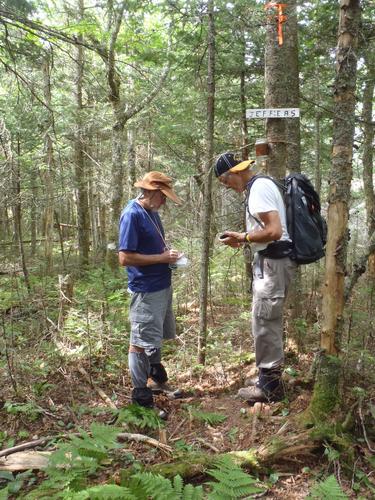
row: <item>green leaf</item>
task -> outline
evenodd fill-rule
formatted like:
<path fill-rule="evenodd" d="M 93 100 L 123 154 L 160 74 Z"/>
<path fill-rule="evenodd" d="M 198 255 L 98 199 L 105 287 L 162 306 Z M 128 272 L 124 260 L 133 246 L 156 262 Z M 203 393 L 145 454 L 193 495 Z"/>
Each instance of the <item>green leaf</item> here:
<path fill-rule="evenodd" d="M 124 500 L 139 500 L 128 488 L 112 484 L 103 484 L 105 485 L 94 486 L 83 491 L 79 492 L 75 494 L 69 495 L 69 500 Z"/>
<path fill-rule="evenodd" d="M 254 494 L 264 492 L 265 488 L 259 485 L 258 481 L 250 475 L 245 473 L 233 460 L 230 456 L 222 456 L 215 464 L 216 468 L 208 471 L 209 475 L 215 478 L 218 482 L 211 482 L 205 483 L 211 486 L 212 490 L 208 497 L 209 500 L 235 499 Z"/>
<path fill-rule="evenodd" d="M 342 490 L 336 479 L 334 475 L 331 475 L 322 482 L 319 483 L 313 487 L 310 493 L 309 499 L 328 500 L 344 500 L 349 499 Z"/>
<path fill-rule="evenodd" d="M 14 478 L 13 474 L 11 472 L 5 471 L 1 471 L 0 469 L 0 479 L 4 479 L 10 481 L 12 481 Z"/>
<path fill-rule="evenodd" d="M 200 410 L 188 405 L 187 408 L 191 416 L 195 419 L 202 422 L 206 423 L 211 426 L 219 425 L 220 424 L 224 422 L 227 418 L 227 416 L 218 413 L 212 412 L 207 412 Z"/>
<path fill-rule="evenodd" d="M 132 404 L 120 410 L 117 417 L 116 424 L 126 423 L 140 428 L 158 429 L 164 426 L 165 424 L 158 416 L 153 409 L 145 408 L 136 404 Z"/>
<path fill-rule="evenodd" d="M 6 487 L 0 490 L 0 500 L 7 500 L 8 498 L 8 487 Z"/>

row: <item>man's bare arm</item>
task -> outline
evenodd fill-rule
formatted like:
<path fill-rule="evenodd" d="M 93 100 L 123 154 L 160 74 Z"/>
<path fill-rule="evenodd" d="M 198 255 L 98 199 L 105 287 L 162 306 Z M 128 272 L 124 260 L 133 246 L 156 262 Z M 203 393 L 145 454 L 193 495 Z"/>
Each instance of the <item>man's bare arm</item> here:
<path fill-rule="evenodd" d="M 165 264 L 175 263 L 181 254 L 176 250 L 170 249 L 172 250 L 167 250 L 160 254 L 145 255 L 136 252 L 124 251 L 119 251 L 119 264 L 122 266 L 144 266 L 156 264 L 167 263 Z"/>

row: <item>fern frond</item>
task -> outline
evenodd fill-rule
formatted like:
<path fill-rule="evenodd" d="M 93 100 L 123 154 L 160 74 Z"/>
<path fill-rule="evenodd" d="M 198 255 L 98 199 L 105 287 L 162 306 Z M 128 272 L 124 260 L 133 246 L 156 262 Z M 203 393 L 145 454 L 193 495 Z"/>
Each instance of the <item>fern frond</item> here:
<path fill-rule="evenodd" d="M 147 428 L 154 430 L 164 426 L 164 423 L 152 409 L 147 408 L 140 406 L 136 404 L 131 404 L 126 407 L 120 410 L 117 417 L 116 424 L 126 423 L 142 429 Z"/>
<path fill-rule="evenodd" d="M 334 475 L 331 475 L 323 481 L 315 485 L 312 489 L 308 498 L 310 499 L 329 500 L 347 500 L 348 498 L 341 488 Z"/>
<path fill-rule="evenodd" d="M 133 495 L 132 493 L 128 488 L 119 486 L 114 484 L 106 484 L 102 485 L 98 485 L 76 493 L 68 494 L 68 496 L 64 496 L 64 500 L 139 500 L 139 497 Z"/>
<path fill-rule="evenodd" d="M 197 409 L 193 407 L 189 407 L 189 411 L 193 418 L 199 421 L 206 423 L 211 426 L 219 425 L 220 424 L 224 422 L 227 418 L 228 417 L 219 413 L 211 412 L 207 412 Z"/>
<path fill-rule="evenodd" d="M 175 493 L 181 495 L 184 487 L 183 482 L 183 481 L 180 475 L 178 475 L 173 478 L 173 486 Z"/>
<path fill-rule="evenodd" d="M 143 498 L 147 498 L 152 495 L 153 500 L 175 500 L 176 498 L 171 481 L 161 476 L 146 472 L 138 473 L 132 476 L 130 480 L 129 488 L 132 491 L 136 492 L 140 499 L 143 492 Z"/>
<path fill-rule="evenodd" d="M 162 476 L 144 472 L 136 474 L 131 478 L 128 487 L 132 493 L 137 494 L 137 498 L 142 499 L 142 500 L 149 497 L 155 500 L 203 500 L 203 492 L 202 487 L 195 487 L 191 485 L 184 486 L 181 476 L 176 476 L 172 481 Z"/>
<path fill-rule="evenodd" d="M 203 495 L 203 490 L 202 486 L 199 486 L 195 487 L 191 484 L 187 484 L 184 488 L 182 493 L 181 500 L 201 500 L 204 498 Z"/>
<path fill-rule="evenodd" d="M 208 471 L 209 475 L 215 478 L 217 482 L 212 481 L 207 483 L 212 489 L 212 492 L 208 495 L 208 499 L 211 500 L 236 499 L 253 494 L 263 492 L 265 488 L 258 486 L 259 482 L 250 475 L 245 473 L 233 460 L 230 456 L 224 456 L 219 459 L 214 464 L 216 468 Z"/>

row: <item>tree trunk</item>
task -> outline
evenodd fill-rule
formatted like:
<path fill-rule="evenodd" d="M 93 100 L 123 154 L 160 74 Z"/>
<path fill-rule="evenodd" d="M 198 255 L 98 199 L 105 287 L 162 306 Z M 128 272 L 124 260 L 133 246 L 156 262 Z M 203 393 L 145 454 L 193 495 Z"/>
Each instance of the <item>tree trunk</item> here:
<path fill-rule="evenodd" d="M 15 240 L 21 262 L 25 284 L 29 292 L 31 289 L 23 244 L 22 231 L 22 216 L 21 193 L 21 188 L 19 164 L 14 158 L 10 135 L 2 118 L 0 116 L 0 144 L 3 150 L 7 166 L 7 171 L 10 172 L 10 178 L 11 196 L 9 200 L 12 209 L 14 236 Z M 20 154 L 20 149 L 18 144 L 18 157 Z"/>
<path fill-rule="evenodd" d="M 37 185 L 38 169 L 34 164 L 30 172 L 30 178 L 29 178 L 31 194 L 30 219 L 30 229 L 31 247 L 30 251 L 32 257 L 35 257 L 36 253 L 37 229 L 37 204 L 38 190 Z"/>
<path fill-rule="evenodd" d="M 363 128 L 363 179 L 366 209 L 366 218 L 368 234 L 368 238 L 370 239 L 375 230 L 375 197 L 373 179 L 373 150 L 374 132 L 375 128 L 372 122 L 375 76 L 375 59 L 371 44 L 365 55 L 365 61 L 367 68 L 366 80 L 363 95 L 363 108 L 362 112 Z M 375 253 L 369 254 L 368 266 L 369 274 L 374 281 L 375 279 Z"/>
<path fill-rule="evenodd" d="M 89 212 L 87 186 L 84 155 L 83 120 L 82 114 L 83 110 L 83 100 L 82 96 L 84 59 L 83 47 L 80 43 L 76 49 L 76 86 L 75 90 L 76 106 L 76 131 L 74 143 L 75 169 L 75 178 L 77 193 L 77 214 L 78 236 L 79 262 L 80 269 L 84 268 L 88 265 L 89 261 L 90 233 L 89 235 Z M 83 20 L 84 12 L 84 0 L 78 0 L 79 18 Z M 83 38 L 82 35 L 77 35 L 77 39 L 82 43 Z"/>
<path fill-rule="evenodd" d="M 284 36 L 283 44 L 284 48 L 283 63 L 287 65 L 284 69 L 288 79 L 285 105 L 288 107 L 299 108 L 300 101 L 299 96 L 299 74 L 298 53 L 299 53 L 297 17 L 297 0 L 288 0 L 286 3 L 287 7 L 286 10 L 287 20 L 283 26 Z M 289 118 L 284 121 L 286 121 L 286 133 L 287 137 L 286 152 L 286 170 L 289 172 L 301 172 L 300 131 L 300 118 Z"/>
<path fill-rule="evenodd" d="M 314 418 L 323 418 L 333 410 L 339 399 L 331 394 L 339 394 L 340 359 L 338 357 L 343 330 L 344 280 L 346 265 L 348 237 L 348 211 L 352 173 L 352 154 L 354 134 L 355 93 L 357 70 L 357 61 L 356 52 L 358 32 L 361 14 L 359 0 L 340 0 L 340 10 L 338 44 L 336 55 L 336 75 L 334 87 L 334 111 L 332 161 L 331 166 L 328 217 L 328 238 L 326 252 L 326 266 L 323 290 L 322 311 L 323 316 L 321 338 L 322 355 L 320 361 L 313 396 L 309 409 Z"/>
<path fill-rule="evenodd" d="M 315 148 L 314 163 L 314 182 L 316 191 L 320 196 L 321 188 L 321 150 L 320 152 L 321 144 L 321 136 L 320 131 L 321 113 L 318 111 L 316 111 L 315 116 L 315 125 L 314 129 L 315 137 L 315 145 L 314 150 Z"/>
<path fill-rule="evenodd" d="M 266 30 L 265 61 L 265 108 L 278 108 L 286 106 L 287 98 L 287 74 L 285 70 L 285 58 L 286 54 L 285 45 L 279 46 L 277 40 L 277 22 L 275 18 L 276 11 L 271 8 L 269 14 Z M 287 152 L 286 147 L 286 123 L 285 119 L 277 118 L 268 118 L 266 121 L 266 134 L 269 147 L 269 157 L 267 167 L 267 172 L 274 177 L 279 179 L 285 176 Z"/>
<path fill-rule="evenodd" d="M 242 66 L 240 76 L 240 93 L 241 115 L 241 124 L 242 146 L 242 160 L 244 161 L 249 158 L 249 149 L 248 140 L 249 142 L 248 133 L 248 127 L 246 115 L 247 102 L 246 97 L 246 90 L 245 86 L 246 80 L 246 63 L 245 59 L 246 55 L 246 45 L 245 34 L 242 30 L 242 38 L 241 40 L 243 48 L 242 55 Z"/>
<path fill-rule="evenodd" d="M 50 51 L 48 51 L 42 65 L 44 85 L 44 100 L 48 108 L 47 112 L 46 127 L 44 139 L 44 158 L 45 168 L 42 177 L 44 181 L 46 204 L 44 214 L 44 237 L 45 235 L 44 251 L 45 267 L 47 274 L 51 273 L 53 265 L 53 241 L 54 219 L 54 194 L 53 171 L 53 144 L 51 136 L 51 132 L 53 128 L 53 117 L 50 111 L 51 107 L 51 90 L 50 71 L 51 67 L 50 56 Z"/>
<path fill-rule="evenodd" d="M 127 140 L 128 148 L 128 156 L 127 154 L 128 162 L 128 173 L 129 171 L 128 180 L 128 192 L 129 198 L 133 198 L 135 194 L 134 184 L 136 181 L 136 163 L 135 140 L 135 134 L 134 127 L 130 126 L 128 128 Z"/>
<path fill-rule="evenodd" d="M 214 150 L 214 140 L 213 136 L 214 132 L 215 98 L 215 36 L 214 13 L 214 0 L 208 0 L 207 5 L 208 27 L 208 46 L 207 91 L 207 118 L 206 141 L 206 170 L 204 180 L 203 209 L 202 220 L 202 243 L 200 273 L 200 309 L 199 326 L 198 349 L 198 362 L 205 365 L 206 353 L 207 325 L 208 289 L 209 257 L 211 238 L 211 201 L 212 179 L 212 162 Z"/>

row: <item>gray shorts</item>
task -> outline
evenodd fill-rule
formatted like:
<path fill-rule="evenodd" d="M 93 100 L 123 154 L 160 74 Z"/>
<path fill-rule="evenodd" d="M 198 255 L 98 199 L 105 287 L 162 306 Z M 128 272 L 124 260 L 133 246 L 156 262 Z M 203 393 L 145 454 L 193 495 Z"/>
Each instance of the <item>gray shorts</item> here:
<path fill-rule="evenodd" d="M 176 335 L 175 319 L 172 309 L 172 287 L 155 292 L 132 293 L 130 307 L 129 316 L 131 325 L 130 344 L 136 346 L 144 348 L 161 348 L 163 340 L 174 339 Z"/>

